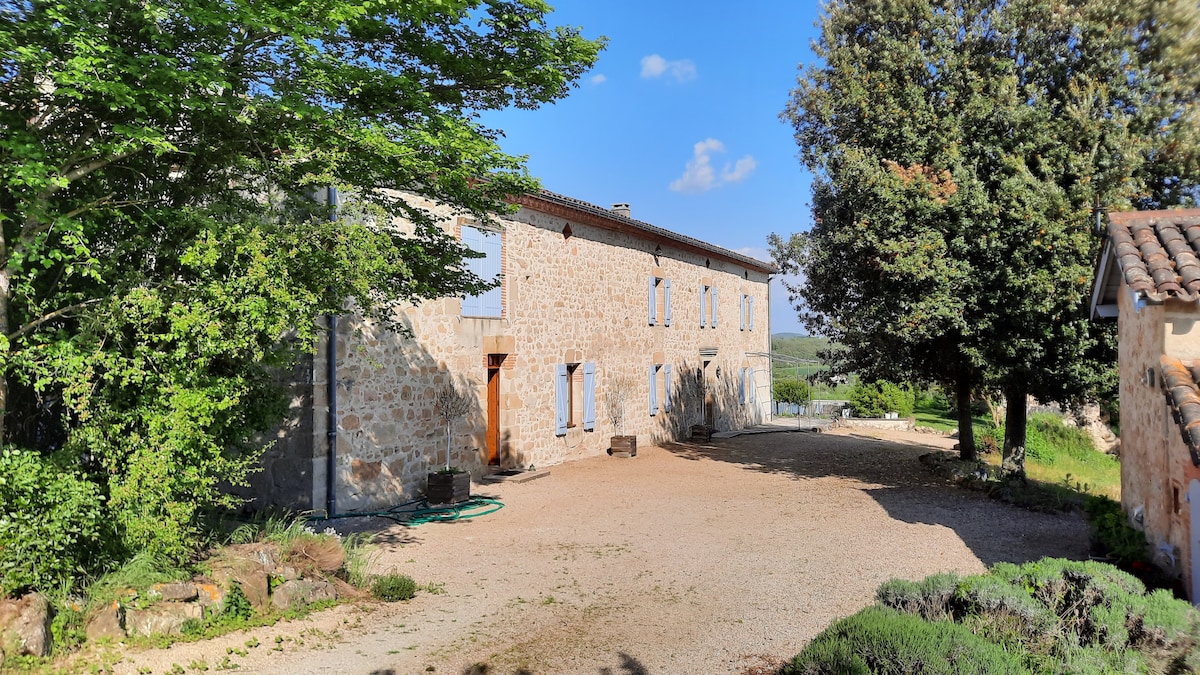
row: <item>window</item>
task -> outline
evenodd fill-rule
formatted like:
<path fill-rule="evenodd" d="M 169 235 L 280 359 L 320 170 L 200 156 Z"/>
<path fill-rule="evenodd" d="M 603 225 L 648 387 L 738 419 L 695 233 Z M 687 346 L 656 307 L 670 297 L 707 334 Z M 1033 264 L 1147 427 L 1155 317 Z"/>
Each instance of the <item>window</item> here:
<path fill-rule="evenodd" d="M 742 404 L 755 404 L 755 377 L 753 368 L 741 368 L 739 378 L 739 399 Z"/>
<path fill-rule="evenodd" d="M 740 330 L 754 330 L 754 298 L 746 293 L 740 296 L 739 306 L 740 322 Z"/>
<path fill-rule="evenodd" d="M 648 371 L 649 403 L 649 414 L 653 416 L 657 415 L 660 409 L 664 412 L 670 412 L 672 408 L 672 385 L 671 381 L 672 369 L 671 364 L 656 364 L 650 366 Z"/>
<path fill-rule="evenodd" d="M 702 329 L 710 324 L 712 328 L 716 328 L 718 319 L 717 288 L 702 284 L 700 296 L 700 325 Z"/>
<path fill-rule="evenodd" d="M 502 235 L 498 232 L 482 230 L 462 224 L 461 229 L 461 241 L 471 250 L 485 254 L 484 257 L 464 260 L 464 268 L 486 281 L 495 281 L 500 277 L 502 270 Z M 501 285 L 478 295 L 464 297 L 462 303 L 462 316 L 501 318 L 503 309 L 503 297 Z"/>
<path fill-rule="evenodd" d="M 564 436 L 569 428 L 573 428 L 582 423 L 583 431 L 595 431 L 595 363 L 581 363 L 568 364 L 564 363 L 556 365 L 555 396 L 556 419 L 555 430 L 556 436 Z"/>
<path fill-rule="evenodd" d="M 655 326 L 661 313 L 663 326 L 670 326 L 672 320 L 671 297 L 671 280 L 650 275 L 648 279 L 648 321 L 649 325 Z"/>

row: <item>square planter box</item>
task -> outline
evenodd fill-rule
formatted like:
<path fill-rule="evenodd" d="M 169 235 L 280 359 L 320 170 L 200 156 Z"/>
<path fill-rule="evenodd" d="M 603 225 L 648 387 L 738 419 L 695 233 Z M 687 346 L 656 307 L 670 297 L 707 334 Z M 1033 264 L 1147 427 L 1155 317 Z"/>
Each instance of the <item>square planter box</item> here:
<path fill-rule="evenodd" d="M 637 437 L 632 435 L 623 435 L 621 436 L 612 436 L 610 440 L 610 448 L 607 454 L 634 457 L 637 453 Z"/>
<path fill-rule="evenodd" d="M 470 498 L 470 485 L 471 481 L 470 474 L 465 472 L 459 473 L 447 473 L 436 472 L 427 474 L 427 482 L 426 499 L 431 505 L 438 504 L 453 504 L 465 501 Z"/>

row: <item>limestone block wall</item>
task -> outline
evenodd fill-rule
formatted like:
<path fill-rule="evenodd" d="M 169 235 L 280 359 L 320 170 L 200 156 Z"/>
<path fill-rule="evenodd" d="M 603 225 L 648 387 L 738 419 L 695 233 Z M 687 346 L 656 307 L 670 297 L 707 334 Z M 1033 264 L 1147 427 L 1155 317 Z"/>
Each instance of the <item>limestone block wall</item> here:
<path fill-rule="evenodd" d="M 425 474 L 446 462 L 446 430 L 433 405 L 436 392 L 450 383 L 473 396 L 471 412 L 451 429 L 450 462 L 469 471 L 476 480 L 487 471 L 488 356 L 500 368 L 499 407 L 500 464 L 505 468 L 553 465 L 567 460 L 605 453 L 616 430 L 606 416 L 607 398 L 621 378 L 631 383 L 622 433 L 637 435 L 641 445 L 675 439 L 710 418 L 716 429 L 733 429 L 757 423 L 769 417 L 770 393 L 767 275 L 716 255 L 703 255 L 631 231 L 617 232 L 572 217 L 571 209 L 525 207 L 503 220 L 503 312 L 500 318 L 463 317 L 457 297 L 397 308 L 394 316 L 413 333 L 410 337 L 391 332 L 352 313 L 341 318 L 337 334 L 337 406 L 338 432 L 335 467 L 337 512 L 381 508 L 419 497 L 424 490 Z M 563 363 L 596 365 L 596 427 L 588 432 L 579 424 L 555 436 L 555 371 Z M 313 361 L 313 405 L 312 502 L 319 511 L 325 503 L 327 381 L 323 345 Z M 650 367 L 670 364 L 672 376 L 672 408 L 663 411 L 662 369 L 658 370 L 659 413 L 650 415 Z M 705 327 L 700 322 L 700 298 L 703 287 L 717 289 L 717 327 L 711 327 L 711 290 Z M 445 230 L 456 235 L 466 221 L 435 204 L 421 202 L 440 216 Z M 746 367 L 755 371 L 754 403 L 742 403 L 738 378 Z M 738 313 L 740 296 L 754 297 L 754 327 L 744 329 Z M 649 278 L 659 278 L 655 325 L 649 325 Z M 664 325 L 666 283 L 670 279 L 671 326 Z M 575 417 L 581 416 L 582 401 L 576 399 Z"/>

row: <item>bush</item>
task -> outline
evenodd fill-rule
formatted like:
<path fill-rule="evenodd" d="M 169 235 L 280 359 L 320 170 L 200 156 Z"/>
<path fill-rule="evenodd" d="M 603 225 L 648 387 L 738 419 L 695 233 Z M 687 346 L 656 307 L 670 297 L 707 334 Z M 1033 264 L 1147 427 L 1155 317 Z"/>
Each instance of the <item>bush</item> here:
<path fill-rule="evenodd" d="M 999 563 L 987 574 L 958 579 L 952 574 L 935 575 L 919 582 L 893 580 L 880 586 L 877 596 L 881 604 L 838 622 L 819 635 L 783 672 L 790 673 L 908 673 L 1027 672 L 1047 673 L 1188 672 L 1191 662 L 1199 660 L 1197 614 L 1189 604 L 1162 590 L 1149 593 L 1138 579 L 1110 565 L 1089 561 L 1046 559 L 1022 565 Z M 997 652 L 1010 660 L 998 659 Z"/>
<path fill-rule="evenodd" d="M 800 405 L 806 403 L 810 397 L 808 384 L 803 381 L 796 379 L 780 379 L 773 382 L 773 392 L 775 400 L 786 403 L 796 405 Z"/>
<path fill-rule="evenodd" d="M 416 590 L 416 585 L 413 579 L 403 574 L 391 573 L 376 578 L 371 585 L 371 593 L 374 598 L 388 602 L 404 601 L 414 598 Z"/>
<path fill-rule="evenodd" d="M 98 487 L 75 473 L 63 470 L 38 453 L 5 448 L 0 454 L 0 595 L 14 594 L 29 589 L 48 589 L 70 583 L 101 563 L 103 547 L 103 497 Z"/>
<path fill-rule="evenodd" d="M 1148 562 L 1149 545 L 1143 533 L 1129 525 L 1120 503 L 1103 496 L 1090 496 L 1085 503 L 1084 508 L 1092 527 L 1093 544 L 1102 552 L 1116 559 L 1118 563 L 1124 566 L 1130 566 L 1135 563 L 1144 564 Z"/>
<path fill-rule="evenodd" d="M 856 416 L 868 418 L 878 418 L 889 412 L 897 412 L 902 417 L 912 416 L 915 404 L 915 395 L 910 385 L 902 386 L 883 381 L 878 381 L 872 384 L 858 383 L 851 391 L 848 397 Z"/>
<path fill-rule="evenodd" d="M 820 634 L 781 671 L 786 675 L 846 675 L 850 674 L 899 675 L 918 673 L 941 675 L 1028 673 L 1019 655 L 1009 654 L 1003 648 L 975 635 L 965 627 L 952 622 L 930 622 L 887 608 L 875 606 L 835 623 Z"/>

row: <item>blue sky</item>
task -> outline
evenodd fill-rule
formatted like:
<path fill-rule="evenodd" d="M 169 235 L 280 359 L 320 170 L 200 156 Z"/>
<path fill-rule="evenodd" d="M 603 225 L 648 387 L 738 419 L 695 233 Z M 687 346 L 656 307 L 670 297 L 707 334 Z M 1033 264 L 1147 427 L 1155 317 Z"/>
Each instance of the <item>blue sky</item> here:
<path fill-rule="evenodd" d="M 790 126 L 778 119 L 802 65 L 814 62 L 810 44 L 816 33 L 819 3 L 752 0 L 735 4 L 711 1 L 552 0 L 551 24 L 581 26 L 586 37 L 606 36 L 609 41 L 597 64 L 567 99 L 535 111 L 509 110 L 484 114 L 482 123 L 505 132 L 501 145 L 509 153 L 529 155 L 529 169 L 550 190 L 603 206 L 628 201 L 634 218 L 768 261 L 766 238 L 771 231 L 785 234 L 810 228 L 809 177 L 799 163 Z M 798 332 L 802 330 L 778 283 L 772 287 L 771 326 L 773 332 Z"/>

